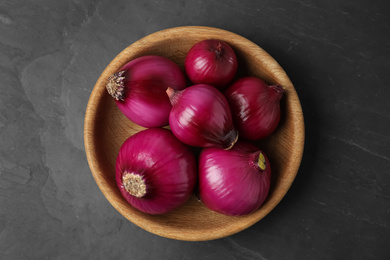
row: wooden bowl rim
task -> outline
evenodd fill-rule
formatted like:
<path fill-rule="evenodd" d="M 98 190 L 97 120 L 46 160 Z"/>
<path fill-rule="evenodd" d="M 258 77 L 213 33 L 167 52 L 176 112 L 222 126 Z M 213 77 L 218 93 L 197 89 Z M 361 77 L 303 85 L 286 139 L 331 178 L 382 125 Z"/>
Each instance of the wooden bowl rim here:
<path fill-rule="evenodd" d="M 114 58 L 104 70 L 98 79 L 91 93 L 86 110 L 84 124 L 84 143 L 87 160 L 93 176 L 98 186 L 106 198 L 117 211 L 134 224 L 147 231 L 160 236 L 173 239 L 187 241 L 203 241 L 217 239 L 232 235 L 245 229 L 256 223 L 273 210 L 286 194 L 293 182 L 298 172 L 301 162 L 303 153 L 305 136 L 303 115 L 301 105 L 297 94 L 293 85 L 285 72 L 273 57 L 253 42 L 239 35 L 232 32 L 217 28 L 204 26 L 180 26 L 158 31 L 142 38 L 127 47 Z M 203 232 L 194 233 L 189 236 L 175 230 L 170 230 L 168 226 L 164 231 L 159 230 L 154 230 L 152 225 L 146 221 L 134 221 L 129 214 L 119 207 L 117 201 L 112 195 L 108 182 L 99 176 L 102 175 L 102 169 L 96 157 L 97 149 L 94 144 L 97 137 L 94 133 L 96 132 L 95 118 L 97 118 L 96 107 L 92 104 L 99 104 L 99 100 L 107 93 L 104 86 L 108 76 L 120 69 L 117 64 L 124 64 L 130 60 L 126 57 L 127 51 L 133 48 L 140 48 L 146 43 L 165 39 L 171 35 L 184 35 L 188 31 L 201 33 L 206 32 L 210 34 L 224 34 L 231 40 L 238 40 L 243 42 L 261 54 L 268 67 L 271 72 L 277 71 L 278 79 L 284 82 L 288 82 L 289 88 L 289 98 L 292 99 L 295 105 L 295 114 L 298 119 L 293 123 L 296 130 L 295 139 L 291 140 L 295 148 L 291 155 L 295 158 L 295 162 L 289 170 L 288 178 L 283 180 L 283 189 L 278 191 L 278 197 L 267 203 L 267 208 L 260 214 L 252 214 L 243 218 L 234 225 L 207 233 Z"/>

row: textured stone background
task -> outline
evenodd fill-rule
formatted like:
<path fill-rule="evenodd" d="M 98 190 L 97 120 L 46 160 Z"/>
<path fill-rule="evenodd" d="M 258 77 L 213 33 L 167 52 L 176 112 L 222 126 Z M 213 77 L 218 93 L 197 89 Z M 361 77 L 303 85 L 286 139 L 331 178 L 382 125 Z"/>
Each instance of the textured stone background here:
<path fill-rule="evenodd" d="M 386 1 L 373 0 L 321 1 L 308 0 L 256 1 L 159 1 L 79 0 L 65 1 L 33 0 L 1 0 L 0 5 L 0 259 L 243 259 L 390 259 L 390 87 L 390 8 Z M 204 25 L 226 29 L 246 37 L 261 46 L 279 62 L 293 81 L 301 100 L 305 116 L 306 130 L 306 143 L 303 161 L 297 178 L 287 195 L 274 211 L 256 225 L 231 237 L 207 242 L 182 242 L 159 237 L 142 230 L 121 216 L 105 199 L 93 179 L 87 163 L 83 141 L 83 120 L 88 99 L 97 78 L 110 61 L 127 46 L 142 37 L 159 30 L 182 25 Z"/>

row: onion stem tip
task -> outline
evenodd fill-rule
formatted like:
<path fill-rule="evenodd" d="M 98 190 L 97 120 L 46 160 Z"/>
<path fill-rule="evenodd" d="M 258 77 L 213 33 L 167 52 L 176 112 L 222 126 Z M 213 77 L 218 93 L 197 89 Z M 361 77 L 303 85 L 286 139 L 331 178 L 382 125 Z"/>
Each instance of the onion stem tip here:
<path fill-rule="evenodd" d="M 266 160 L 263 154 L 263 153 L 260 152 L 259 154 L 258 163 L 257 163 L 261 170 L 265 170 L 266 168 Z"/>
<path fill-rule="evenodd" d="M 169 87 L 166 89 L 166 92 L 169 98 L 170 97 L 175 93 L 173 92 L 175 92 L 173 88 Z"/>
<path fill-rule="evenodd" d="M 226 150 L 230 150 L 235 144 L 238 140 L 239 133 L 237 132 L 235 133 L 237 133 L 234 139 L 227 148 L 224 149 Z"/>
<path fill-rule="evenodd" d="M 169 86 L 166 90 L 166 92 L 170 101 L 170 102 L 173 106 L 177 101 L 177 96 L 178 90 L 174 89 L 170 87 Z"/>

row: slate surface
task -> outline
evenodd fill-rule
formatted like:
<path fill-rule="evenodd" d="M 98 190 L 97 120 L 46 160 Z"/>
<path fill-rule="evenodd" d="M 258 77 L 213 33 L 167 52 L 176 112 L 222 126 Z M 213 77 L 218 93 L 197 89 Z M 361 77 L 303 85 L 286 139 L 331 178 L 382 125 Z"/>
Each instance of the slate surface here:
<path fill-rule="evenodd" d="M 51 1 L 1 0 L 0 8 L 0 259 L 263 259 L 390 259 L 390 89 L 390 9 L 387 1 L 316 1 L 312 0 L 252 1 L 121 1 L 95 0 Z M 202 25 L 222 28 L 244 36 L 258 44 L 273 56 L 287 72 L 296 88 L 303 106 L 306 128 L 306 143 L 303 161 L 297 178 L 287 195 L 272 213 L 249 229 L 227 238 L 205 242 L 186 242 L 167 239 L 146 232 L 126 220 L 105 199 L 93 179 L 87 163 L 83 141 L 83 120 L 88 99 L 97 78 L 110 61 L 123 49 L 140 38 L 158 30 L 183 25 Z"/>

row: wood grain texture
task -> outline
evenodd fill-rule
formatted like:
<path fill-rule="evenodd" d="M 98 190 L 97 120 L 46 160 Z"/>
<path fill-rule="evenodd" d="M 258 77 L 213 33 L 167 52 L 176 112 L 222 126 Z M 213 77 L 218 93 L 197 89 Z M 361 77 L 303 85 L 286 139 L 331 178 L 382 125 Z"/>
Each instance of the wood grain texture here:
<path fill-rule="evenodd" d="M 251 226 L 266 216 L 283 198 L 294 181 L 300 165 L 304 146 L 304 123 L 301 105 L 297 94 L 292 83 L 280 65 L 267 53 L 261 48 L 249 40 L 231 32 L 219 29 L 207 27 L 188 26 L 168 29 L 154 33 L 139 40 L 122 51 L 107 67 L 98 79 L 90 97 L 86 111 L 84 131 L 85 148 L 89 165 L 94 178 L 100 189 L 111 204 L 127 219 L 142 228 L 157 235 L 178 240 L 199 241 L 217 239 L 237 233 Z M 129 136 L 144 129 L 128 120 L 117 108 L 115 102 L 107 93 L 105 86 L 108 77 L 119 70 L 126 63 L 135 58 L 146 55 L 159 55 L 169 58 L 183 68 L 186 53 L 195 43 L 205 39 L 217 39 L 224 40 L 232 46 L 238 56 L 239 66 L 237 77 L 252 75 L 263 79 L 270 83 L 278 83 L 286 88 L 285 96 L 282 100 L 282 119 L 275 133 L 269 137 L 257 143 L 269 157 L 272 169 L 272 183 L 269 197 L 260 209 L 249 215 L 237 217 L 225 216 L 209 210 L 193 196 L 186 204 L 174 211 L 163 215 L 151 215 L 145 214 L 131 207 L 122 197 L 116 185 L 115 178 L 115 163 L 117 154 L 121 145 Z"/>

